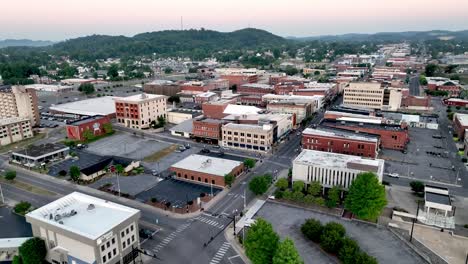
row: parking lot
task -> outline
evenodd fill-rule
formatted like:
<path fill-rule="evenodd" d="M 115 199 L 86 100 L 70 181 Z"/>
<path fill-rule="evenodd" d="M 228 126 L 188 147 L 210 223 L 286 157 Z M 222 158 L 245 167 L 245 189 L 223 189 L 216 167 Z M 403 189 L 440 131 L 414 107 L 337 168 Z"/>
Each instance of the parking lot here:
<path fill-rule="evenodd" d="M 11 208 L 7 207 L 0 207 L 0 238 L 28 237 L 32 236 L 31 224 L 27 223 L 24 217 L 18 215 L 13 213 Z"/>
<path fill-rule="evenodd" d="M 275 231 L 279 234 L 281 238 L 289 237 L 293 239 L 298 250 L 305 263 L 335 263 L 325 254 L 320 251 L 317 246 L 304 238 L 300 231 L 300 226 L 309 218 L 313 218 L 325 223 L 332 221 L 342 224 L 346 229 L 347 235 L 356 240 L 363 251 L 377 258 L 378 262 L 383 264 L 390 263 L 409 264 L 426 263 L 411 250 L 400 240 L 395 237 L 391 232 L 384 228 L 380 228 L 367 224 L 359 223 L 305 210 L 267 202 L 258 212 L 256 217 L 261 217 L 265 219 L 273 225 Z"/>

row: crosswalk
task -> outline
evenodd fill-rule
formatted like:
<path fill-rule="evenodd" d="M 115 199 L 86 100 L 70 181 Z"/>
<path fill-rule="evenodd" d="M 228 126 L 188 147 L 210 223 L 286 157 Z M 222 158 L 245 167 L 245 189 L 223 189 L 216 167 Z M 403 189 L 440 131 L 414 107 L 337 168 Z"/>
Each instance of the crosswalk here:
<path fill-rule="evenodd" d="M 219 223 L 218 222 L 207 217 L 201 216 L 199 216 L 195 218 L 194 219 L 202 222 L 209 225 L 213 226 L 217 228 L 222 229 L 225 227 L 223 224 Z"/>
<path fill-rule="evenodd" d="M 224 242 L 215 255 L 210 262 L 210 264 L 217 264 L 221 261 L 228 250 L 229 250 L 230 246 L 229 242 Z"/>
<path fill-rule="evenodd" d="M 151 250 L 155 253 L 157 253 L 173 240 L 176 236 L 190 226 L 190 223 L 187 223 L 180 226 L 174 231 L 171 233 L 157 245 Z"/>

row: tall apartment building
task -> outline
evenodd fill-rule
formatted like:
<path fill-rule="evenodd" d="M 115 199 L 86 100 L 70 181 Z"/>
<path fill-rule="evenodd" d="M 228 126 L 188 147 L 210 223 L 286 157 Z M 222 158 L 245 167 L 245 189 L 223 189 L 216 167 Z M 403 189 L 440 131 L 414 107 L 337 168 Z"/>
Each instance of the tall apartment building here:
<path fill-rule="evenodd" d="M 20 86 L 14 86 L 10 88 L 5 88 L 0 90 L 0 118 L 17 117 L 28 118 L 33 126 L 38 125 L 40 121 L 38 106 L 38 101 L 35 89 L 31 89 Z"/>
<path fill-rule="evenodd" d="M 33 133 L 30 119 L 27 118 L 12 117 L 0 119 L 0 146 L 4 146 L 27 138 L 33 137 Z"/>
<path fill-rule="evenodd" d="M 226 147 L 247 150 L 252 151 L 256 151 L 265 152 L 270 150 L 274 142 L 274 138 L 277 134 L 275 131 L 275 127 L 271 124 L 241 124 L 229 123 L 222 126 L 222 140 L 220 145 Z"/>
<path fill-rule="evenodd" d="M 163 95 L 145 94 L 144 93 L 127 97 L 123 97 L 115 98 L 116 116 L 118 123 L 125 125 L 123 126 L 139 129 L 150 127 L 151 122 L 153 121 L 157 122 L 158 117 L 166 118 L 167 110 L 166 105 L 167 97 Z"/>
<path fill-rule="evenodd" d="M 26 221 L 30 223 L 34 237 L 41 237 L 46 242 L 47 252 L 46 260 L 50 263 L 59 264 L 114 264 L 118 263 L 127 264 L 133 262 L 138 255 L 136 251 L 139 247 L 138 221 L 140 217 L 140 211 L 132 208 L 97 198 L 77 192 L 76 191 L 27 214 Z"/>
<path fill-rule="evenodd" d="M 325 188 L 330 188 L 337 186 L 344 190 L 348 189 L 359 173 L 366 172 L 373 172 L 377 175 L 379 182 L 382 182 L 384 167 L 384 160 L 378 159 L 368 159 L 356 156 L 333 153 L 311 150 L 303 150 L 296 158 L 293 162 L 292 179 L 294 181 L 304 181 L 308 186 L 311 182 L 316 181 L 320 182 Z"/>
<path fill-rule="evenodd" d="M 401 89 L 393 88 L 381 88 L 381 83 L 350 83 L 349 86 L 344 88 L 343 104 L 349 106 L 365 108 L 395 111 L 399 109 L 401 105 L 402 95 Z"/>

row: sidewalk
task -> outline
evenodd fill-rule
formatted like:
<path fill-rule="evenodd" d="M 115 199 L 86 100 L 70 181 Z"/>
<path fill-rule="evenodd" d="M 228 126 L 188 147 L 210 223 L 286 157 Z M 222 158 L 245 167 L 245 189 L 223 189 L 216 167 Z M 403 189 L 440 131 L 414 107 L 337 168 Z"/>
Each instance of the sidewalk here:
<path fill-rule="evenodd" d="M 233 249 L 237 252 L 240 257 L 246 264 L 250 264 L 252 263 L 248 257 L 247 257 L 244 249 L 237 239 L 234 235 L 234 231 L 232 226 L 229 226 L 229 227 L 225 229 L 224 235 L 226 240 L 230 243 Z"/>

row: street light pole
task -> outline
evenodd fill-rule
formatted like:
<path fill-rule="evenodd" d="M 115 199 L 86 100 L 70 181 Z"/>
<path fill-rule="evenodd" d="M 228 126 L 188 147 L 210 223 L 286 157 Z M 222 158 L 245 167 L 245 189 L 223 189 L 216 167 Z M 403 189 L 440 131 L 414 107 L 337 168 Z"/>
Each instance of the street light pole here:
<path fill-rule="evenodd" d="M 417 204 L 417 211 L 416 216 L 417 217 L 413 218 L 411 231 L 410 238 L 410 240 L 408 241 L 412 242 L 413 234 L 414 227 L 415 223 L 417 220 L 418 215 L 419 211 L 419 206 L 420 202 L 418 199 Z"/>
<path fill-rule="evenodd" d="M 2 201 L 3 205 L 5 202 L 4 197 L 1 185 L 0 183 L 0 194 Z"/>
<path fill-rule="evenodd" d="M 117 180 L 118 190 L 119 197 L 121 197 L 121 191 L 119 178 L 119 174 L 117 171 L 116 176 Z"/>

